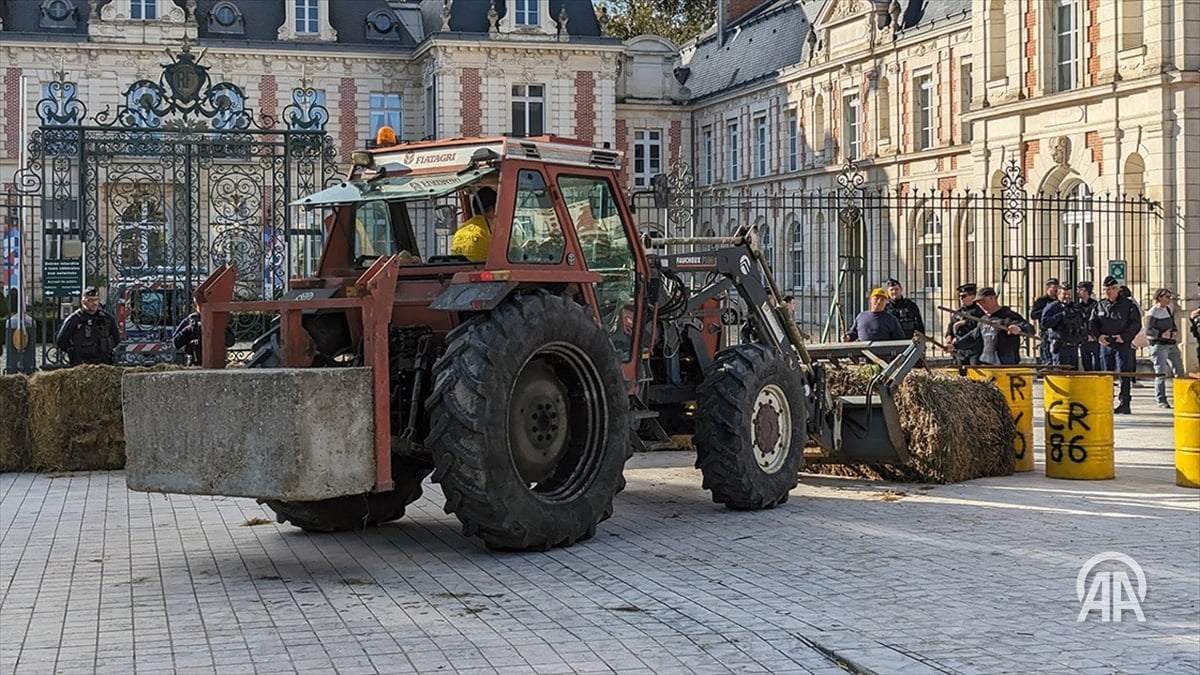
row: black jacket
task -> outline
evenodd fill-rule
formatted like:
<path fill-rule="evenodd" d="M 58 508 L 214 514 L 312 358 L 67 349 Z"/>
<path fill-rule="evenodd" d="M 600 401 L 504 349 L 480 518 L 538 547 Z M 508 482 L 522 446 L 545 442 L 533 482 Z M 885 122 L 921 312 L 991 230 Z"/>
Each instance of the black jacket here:
<path fill-rule="evenodd" d="M 1128 298 L 1118 297 L 1117 301 L 1111 301 L 1106 298 L 1099 301 L 1091 318 L 1089 329 L 1090 334 L 1094 337 L 1106 336 L 1111 338 L 1119 335 L 1125 344 L 1130 344 L 1141 328 L 1141 319 L 1136 305 Z"/>
<path fill-rule="evenodd" d="M 1063 303 L 1056 300 L 1046 306 L 1041 318 L 1041 324 L 1046 334 L 1047 339 L 1061 342 L 1067 345 L 1078 345 L 1084 341 L 1087 329 L 1085 311 L 1078 303 Z"/>
<path fill-rule="evenodd" d="M 1057 302 L 1057 298 L 1052 298 L 1044 294 L 1032 303 L 1030 310 L 1030 317 L 1032 321 L 1041 322 L 1045 308 L 1052 303 Z M 1040 327 L 1044 330 L 1045 326 Z"/>
<path fill-rule="evenodd" d="M 977 324 L 968 320 L 963 320 L 960 315 L 963 314 L 978 317 L 983 316 L 983 312 L 975 302 L 962 307 L 950 317 L 945 336 L 948 340 L 953 338 L 955 350 L 965 356 L 979 353 L 982 348 L 978 332 L 975 331 Z M 964 326 L 956 329 L 955 325 L 960 320 L 964 321 Z"/>
<path fill-rule="evenodd" d="M 186 354 L 189 365 L 200 365 L 201 347 L 200 314 L 194 312 L 183 319 L 176 328 L 173 337 L 173 343 L 176 349 L 182 350 Z M 227 322 L 225 332 L 225 347 L 232 347 L 235 341 L 235 337 L 231 325 Z"/>
<path fill-rule="evenodd" d="M 925 328 L 918 305 L 908 298 L 903 297 L 889 302 L 885 310 L 896 318 L 900 324 L 905 339 L 911 339 L 915 332 L 925 333 Z"/>
<path fill-rule="evenodd" d="M 115 320 L 108 313 L 101 309 L 91 315 L 81 308 L 74 311 L 63 323 L 55 339 L 55 346 L 68 356 L 71 365 L 88 364 L 112 364 L 114 351 L 120 339 L 118 327 Z"/>

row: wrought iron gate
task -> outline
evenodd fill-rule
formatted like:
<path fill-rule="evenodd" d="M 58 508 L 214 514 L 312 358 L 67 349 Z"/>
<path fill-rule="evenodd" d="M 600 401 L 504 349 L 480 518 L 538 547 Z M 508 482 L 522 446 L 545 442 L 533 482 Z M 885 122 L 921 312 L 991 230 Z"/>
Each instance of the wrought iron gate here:
<path fill-rule="evenodd" d="M 76 85 L 59 72 L 36 107 L 41 125 L 25 139 L 25 160 L 16 180 L 16 193 L 7 197 L 8 220 L 20 229 L 25 310 L 37 320 L 41 363 L 61 363 L 63 358 L 53 346 L 53 333 L 59 320 L 84 287 L 97 286 L 108 311 L 116 317 L 123 334 L 117 362 L 144 363 L 175 358 L 170 341 L 174 326 L 191 311 L 191 295 L 196 285 L 217 266 L 231 263 L 238 268 L 238 299 L 272 298 L 282 294 L 290 276 L 314 271 L 324 240 L 320 214 L 309 214 L 288 205 L 298 197 L 324 187 L 335 176 L 336 151 L 324 128 L 329 116 L 313 88 L 295 89 L 281 121 L 253 113 L 240 86 L 227 82 L 214 83 L 186 45 L 157 82 L 142 79 L 128 86 L 120 103 L 89 117 Z M 232 317 L 238 341 L 251 339 L 264 330 L 264 317 L 244 314 Z"/>
<path fill-rule="evenodd" d="M 1029 193 L 1017 161 L 1012 159 L 996 184 L 985 190 L 917 189 L 909 183 L 871 184 L 857 166 L 849 162 L 829 180 L 830 188 L 787 192 L 776 186 L 697 186 L 687 164 L 672 166 L 665 182 L 666 194 L 646 191 L 634 194 L 640 228 L 676 236 L 711 236 L 730 233 L 740 225 L 757 225 L 761 246 L 782 292 L 794 295 L 801 329 L 826 341 L 838 341 L 845 324 L 864 308 L 869 290 L 891 278 L 897 278 L 921 309 L 928 334 L 940 334 L 945 317 L 936 307 L 957 305 L 956 286 L 967 283 L 996 287 L 1002 301 L 1024 315 L 1042 289 L 1042 281 L 1052 276 L 1068 281 L 1092 280 L 1098 286 L 1113 260 L 1124 261 L 1129 271 L 1127 282 L 1135 298 L 1145 301 L 1157 286 L 1164 285 L 1163 268 L 1152 255 L 1164 237 L 1162 205 L 1135 194 L 1092 194 L 1079 188 L 1063 193 Z"/>

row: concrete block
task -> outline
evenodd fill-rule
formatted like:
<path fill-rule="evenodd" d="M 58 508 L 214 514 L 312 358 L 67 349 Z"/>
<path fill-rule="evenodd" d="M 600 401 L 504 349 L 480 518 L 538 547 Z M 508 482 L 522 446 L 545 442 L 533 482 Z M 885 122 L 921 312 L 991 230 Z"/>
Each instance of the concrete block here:
<path fill-rule="evenodd" d="M 304 501 L 361 493 L 372 489 L 375 479 L 371 374 L 368 368 L 342 368 L 334 369 L 257 369 L 193 370 L 125 375 L 121 383 L 127 459 L 127 487 L 137 491 L 235 496 Z"/>

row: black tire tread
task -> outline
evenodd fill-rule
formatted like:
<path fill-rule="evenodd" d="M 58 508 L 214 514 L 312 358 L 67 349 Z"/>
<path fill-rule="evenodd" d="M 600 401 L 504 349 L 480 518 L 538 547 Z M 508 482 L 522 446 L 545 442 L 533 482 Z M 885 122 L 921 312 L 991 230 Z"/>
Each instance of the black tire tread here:
<path fill-rule="evenodd" d="M 696 467 L 701 470 L 703 477 L 702 488 L 712 490 L 712 500 L 733 509 L 769 509 L 786 502 L 790 492 L 798 483 L 798 473 L 803 464 L 803 436 L 806 424 L 802 396 L 793 396 L 788 400 L 793 409 L 793 440 L 788 455 L 779 471 L 767 478 L 753 462 L 748 418 L 760 376 L 776 362 L 784 359 L 770 348 L 760 344 L 743 344 L 721 351 L 698 389 L 695 443 L 697 451 Z M 795 386 L 800 387 L 797 373 Z M 800 443 L 794 442 L 800 433 Z"/>
<path fill-rule="evenodd" d="M 583 321 L 594 330 L 601 331 L 575 302 L 541 291 L 511 297 L 490 312 L 458 327 L 447 336 L 447 350 L 434 366 L 436 381 L 426 405 L 432 422 L 427 444 L 433 448 L 435 463 L 432 479 L 440 484 L 446 498 L 445 511 L 453 514 L 462 522 L 464 536 L 479 536 L 489 548 L 500 550 L 541 550 L 570 545 L 594 536 L 596 524 L 612 515 L 612 499 L 626 484 L 619 472 L 609 495 L 599 495 L 604 501 L 594 522 L 573 522 L 552 530 L 528 531 L 511 503 L 496 499 L 488 484 L 501 479 L 488 475 L 485 431 L 498 424 L 503 428 L 505 421 L 481 419 L 478 413 L 485 410 L 493 374 L 511 356 L 513 344 L 541 344 L 546 342 L 547 326 L 551 321 L 559 333 Z M 609 423 L 621 429 L 622 438 L 628 438 L 629 418 L 628 403 L 622 392 L 622 405 L 609 407 Z M 610 364 L 594 363 L 603 376 L 607 367 L 623 385 L 614 349 Z M 633 453 L 632 443 L 625 442 L 621 449 L 621 466 Z M 600 475 L 594 483 L 602 485 L 613 478 Z"/>

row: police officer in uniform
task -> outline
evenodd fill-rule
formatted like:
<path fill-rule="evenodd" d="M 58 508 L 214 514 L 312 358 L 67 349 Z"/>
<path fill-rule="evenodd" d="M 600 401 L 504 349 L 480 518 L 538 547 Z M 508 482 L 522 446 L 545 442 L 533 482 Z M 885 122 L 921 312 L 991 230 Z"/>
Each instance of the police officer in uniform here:
<path fill-rule="evenodd" d="M 966 283 L 957 288 L 961 309 L 952 314 L 945 334 L 946 342 L 953 352 L 953 357 L 958 366 L 979 365 L 979 358 L 982 353 L 983 344 L 978 331 L 974 330 L 974 322 L 961 318 L 960 314 L 967 314 L 978 317 L 983 316 L 984 312 L 976 303 L 977 286 L 973 283 Z"/>
<path fill-rule="evenodd" d="M 1100 371 L 1104 369 L 1100 356 L 1100 344 L 1087 328 L 1098 304 L 1093 295 L 1093 283 L 1089 281 L 1081 281 L 1076 286 L 1078 302 L 1085 326 L 1083 340 L 1080 345 L 1080 370 L 1087 371 Z"/>
<path fill-rule="evenodd" d="M 1067 283 L 1061 283 L 1058 288 L 1057 299 L 1047 305 L 1041 318 L 1041 324 L 1046 332 L 1046 339 L 1049 344 L 1050 364 L 1068 366 L 1078 371 L 1080 345 L 1083 341 L 1086 333 L 1085 317 L 1079 304 L 1073 301 L 1072 287 Z"/>
<path fill-rule="evenodd" d="M 1038 346 L 1036 363 L 1049 363 L 1050 358 L 1049 349 L 1049 342 L 1046 336 L 1046 328 L 1040 322 L 1046 306 L 1057 300 L 1059 282 L 1057 278 L 1051 277 L 1045 281 L 1044 293 L 1032 303 L 1029 314 L 1030 320 L 1038 326 L 1038 334 L 1042 339 Z"/>
<path fill-rule="evenodd" d="M 1112 276 L 1104 278 L 1105 299 L 1099 301 L 1090 321 L 1089 331 L 1099 342 L 1105 370 L 1123 373 L 1135 372 L 1134 352 L 1131 344 L 1141 327 L 1140 312 L 1131 299 L 1121 296 L 1119 284 Z M 1120 381 L 1119 404 L 1114 410 L 1114 414 L 1130 414 L 1131 388 L 1132 378 L 1122 377 Z"/>
<path fill-rule="evenodd" d="M 914 301 L 903 296 L 903 287 L 897 279 L 889 278 L 885 285 L 889 300 L 886 311 L 894 316 L 899 322 L 905 339 L 912 339 L 915 332 L 925 333 L 925 328 L 919 308 Z"/>
<path fill-rule="evenodd" d="M 61 327 L 54 341 L 59 350 L 67 354 L 70 365 L 91 364 L 112 364 L 114 351 L 119 341 L 119 331 L 115 320 L 100 308 L 98 290 L 94 287 L 90 287 L 85 290 L 81 299 L 81 307 L 70 314 Z"/>

